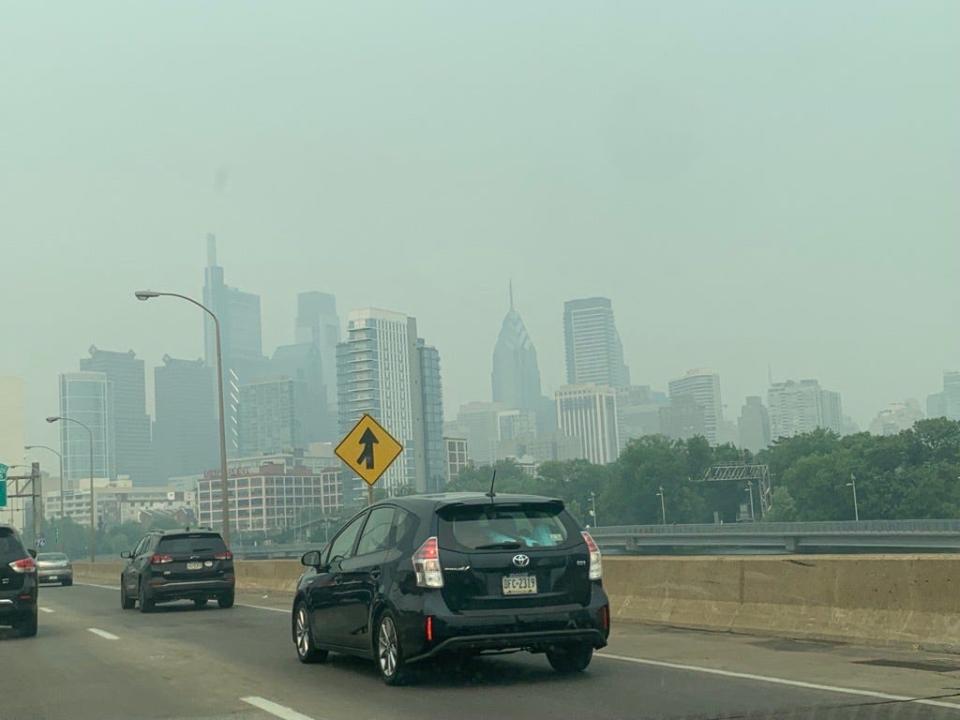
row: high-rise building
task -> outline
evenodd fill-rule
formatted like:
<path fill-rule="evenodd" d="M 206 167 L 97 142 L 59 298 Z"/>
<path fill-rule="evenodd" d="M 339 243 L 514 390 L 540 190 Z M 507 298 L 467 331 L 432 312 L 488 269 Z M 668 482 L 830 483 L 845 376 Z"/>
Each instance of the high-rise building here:
<path fill-rule="evenodd" d="M 338 426 L 335 418 L 326 402 L 327 389 L 324 384 L 322 356 L 318 346 L 310 342 L 291 344 L 277 347 L 270 361 L 270 378 L 287 378 L 303 384 L 296 387 L 304 395 L 298 399 L 298 403 L 303 409 L 303 425 L 301 430 L 304 446 L 313 442 L 331 442 L 338 439 Z"/>
<path fill-rule="evenodd" d="M 564 305 L 564 322 L 567 381 L 569 385 L 592 383 L 616 388 L 629 386 L 629 372 L 624 360 L 623 347 L 615 325 L 611 301 L 606 298 L 595 297 L 567 301 Z"/>
<path fill-rule="evenodd" d="M 325 402 L 335 427 L 337 414 L 337 346 L 340 341 L 340 321 L 337 313 L 335 296 L 327 293 L 313 291 L 299 293 L 296 320 L 296 340 L 298 344 L 309 343 L 317 347 L 319 351 Z"/>
<path fill-rule="evenodd" d="M 458 478 L 460 471 L 467 467 L 468 463 L 468 451 L 467 440 L 464 438 L 444 437 L 443 441 L 446 453 L 446 459 L 447 481 L 448 483 Z"/>
<path fill-rule="evenodd" d="M 94 478 L 116 479 L 116 431 L 112 384 L 104 372 L 72 372 L 59 375 L 60 397 L 60 415 L 83 423 L 93 436 L 93 464 L 92 473 Z M 65 484 L 74 489 L 91 476 L 90 457 L 90 435 L 85 428 L 75 422 L 61 421 L 59 425 Z"/>
<path fill-rule="evenodd" d="M 510 290 L 510 307 L 503 320 L 493 353 L 493 367 L 491 375 L 493 401 L 512 409 L 536 411 L 541 398 L 541 383 L 536 350 L 519 313 L 514 309 L 512 284 Z"/>
<path fill-rule="evenodd" d="M 823 390 L 817 380 L 805 379 L 798 382 L 790 380 L 772 384 L 768 391 L 768 405 L 772 440 L 810 432 L 818 428 L 828 429 L 839 434 L 842 430 L 843 417 L 841 400 L 839 393 Z"/>
<path fill-rule="evenodd" d="M 943 371 L 943 387 L 942 391 L 928 396 L 927 403 L 927 416 L 931 418 L 944 417 L 953 420 L 960 420 L 960 371 Z"/>
<path fill-rule="evenodd" d="M 759 396 L 747 396 L 738 420 L 739 446 L 755 453 L 769 446 L 771 439 L 770 421 L 767 409 Z"/>
<path fill-rule="evenodd" d="M 619 437 L 622 451 L 630 440 L 649 435 L 654 435 L 664 433 L 660 418 L 660 410 L 667 404 L 666 400 L 653 392 L 649 386 L 642 386 L 633 385 L 617 389 L 617 402 Z"/>
<path fill-rule="evenodd" d="M 240 453 L 245 457 L 284 452 L 305 448 L 307 444 L 303 436 L 303 429 L 306 412 L 303 399 L 307 397 L 306 384 L 301 381 L 283 378 L 260 380 L 240 387 Z"/>
<path fill-rule="evenodd" d="M 671 439 L 680 440 L 687 440 L 697 436 L 706 437 L 706 427 L 704 407 L 698 403 L 693 395 L 680 394 L 675 397 L 671 397 L 669 403 L 659 409 L 659 416 L 662 434 Z"/>
<path fill-rule="evenodd" d="M 499 414 L 507 409 L 502 403 L 471 402 L 460 406 L 456 421 L 456 429 L 459 434 L 466 438 L 471 460 L 479 465 L 493 464 L 497 458 L 497 450 L 499 439 Z"/>
<path fill-rule="evenodd" d="M 596 464 L 606 464 L 615 461 L 619 452 L 616 395 L 615 390 L 608 386 L 592 384 L 566 385 L 556 391 L 558 423 L 563 432 L 580 440 L 582 453 L 582 457 Z"/>
<path fill-rule="evenodd" d="M 217 315 L 220 324 L 225 396 L 231 400 L 225 403 L 226 434 L 228 454 L 234 457 L 239 451 L 239 387 L 269 374 L 268 363 L 262 352 L 260 297 L 226 285 L 224 281 L 224 269 L 217 264 L 216 241 L 212 234 L 207 234 L 207 266 L 204 273 L 203 301 L 205 305 Z M 212 320 L 204 314 L 205 359 L 209 367 L 216 368 L 216 344 L 215 327 Z"/>
<path fill-rule="evenodd" d="M 924 418 L 918 401 L 912 398 L 901 402 L 893 402 L 879 412 L 870 425 L 869 432 L 876 435 L 895 435 L 904 430 L 912 428 L 915 423 Z"/>
<path fill-rule="evenodd" d="M 90 358 L 81 358 L 79 365 L 81 371 L 104 373 L 112 386 L 112 396 L 116 443 L 115 448 L 116 474 L 129 476 L 134 485 L 150 485 L 155 479 L 153 475 L 154 468 L 151 443 L 151 422 L 146 410 L 145 369 L 143 360 L 137 359 L 134 351 L 122 352 L 101 350 L 92 345 L 89 349 Z"/>
<path fill-rule="evenodd" d="M 703 408 L 705 437 L 712 446 L 718 444 L 723 417 L 719 375 L 712 371 L 704 369 L 695 369 L 687 372 L 684 376 L 669 383 L 669 394 L 672 402 L 675 398 L 683 396 L 692 398 L 696 404 Z"/>
<path fill-rule="evenodd" d="M 348 313 L 347 338 L 337 346 L 338 404 L 340 425 L 343 432 L 349 431 L 365 412 L 372 415 L 404 446 L 404 451 L 386 472 L 380 482 L 393 494 L 410 488 L 425 493 L 433 481 L 429 478 L 444 477 L 446 473 L 442 455 L 442 411 L 440 391 L 439 356 L 434 348 L 418 342 L 416 320 L 401 313 L 365 307 Z M 355 493 L 360 486 L 358 481 L 353 484 Z"/>
<path fill-rule="evenodd" d="M 215 372 L 201 360 L 176 359 L 165 354 L 162 365 L 154 368 L 155 420 L 153 430 L 153 441 L 155 472 L 161 482 L 167 482 L 170 478 L 202 473 L 219 466 L 219 447 L 218 420 L 216 407 Z"/>

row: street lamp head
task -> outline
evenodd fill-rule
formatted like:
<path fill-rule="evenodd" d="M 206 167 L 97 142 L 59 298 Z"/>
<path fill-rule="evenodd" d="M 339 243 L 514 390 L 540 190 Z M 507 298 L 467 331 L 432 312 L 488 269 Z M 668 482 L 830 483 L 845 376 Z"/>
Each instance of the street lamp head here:
<path fill-rule="evenodd" d="M 147 290 L 141 290 L 135 292 L 135 296 L 138 300 L 145 301 L 149 299 L 158 297 L 159 293 L 153 291 Z"/>
<path fill-rule="evenodd" d="M 51 423 L 57 422 L 57 421 L 61 420 L 61 416 L 50 416 L 46 418 L 46 422 Z"/>

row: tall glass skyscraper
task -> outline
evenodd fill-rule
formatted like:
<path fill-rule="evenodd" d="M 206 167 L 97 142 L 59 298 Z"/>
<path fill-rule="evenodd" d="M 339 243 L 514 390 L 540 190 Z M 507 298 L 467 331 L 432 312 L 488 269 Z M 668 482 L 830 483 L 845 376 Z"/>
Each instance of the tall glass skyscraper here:
<path fill-rule="evenodd" d="M 515 310 L 511 285 L 510 296 L 510 307 L 503 320 L 493 353 L 493 367 L 491 377 L 493 402 L 503 403 L 507 408 L 536 411 L 541 401 L 541 383 L 536 350 L 519 313 Z"/>
<path fill-rule="evenodd" d="M 98 478 L 116 478 L 116 432 L 112 384 L 104 372 L 75 372 L 60 374 L 60 415 L 76 420 L 86 425 L 93 434 L 93 477 Z M 59 425 L 65 484 L 73 488 L 90 477 L 90 436 L 86 429 L 73 422 L 61 421 Z"/>
<path fill-rule="evenodd" d="M 334 295 L 327 293 L 313 291 L 300 293 L 298 299 L 296 322 L 296 342 L 299 344 L 310 343 L 319 349 L 324 400 L 330 413 L 336 418 L 337 388 L 336 349 L 340 339 L 340 323 Z"/>
<path fill-rule="evenodd" d="M 164 482 L 170 478 L 202 473 L 218 467 L 219 455 L 218 418 L 216 409 L 214 371 L 201 360 L 186 360 L 163 356 L 163 365 L 154 369 L 155 411 L 156 417 L 153 432 L 153 443 L 156 472 L 160 481 Z"/>
<path fill-rule="evenodd" d="M 615 325 L 611 301 L 606 298 L 595 297 L 567 301 L 564 306 L 564 323 L 567 379 L 568 385 L 590 383 L 616 388 L 629 386 L 629 371 L 624 361 L 623 347 Z"/>
<path fill-rule="evenodd" d="M 704 425 L 706 438 L 711 445 L 717 445 L 719 440 L 719 430 L 723 420 L 723 409 L 721 396 L 719 375 L 711 370 L 703 369 L 690 370 L 682 377 L 669 382 L 669 394 L 672 403 L 682 397 L 691 398 L 695 404 L 703 410 Z"/>

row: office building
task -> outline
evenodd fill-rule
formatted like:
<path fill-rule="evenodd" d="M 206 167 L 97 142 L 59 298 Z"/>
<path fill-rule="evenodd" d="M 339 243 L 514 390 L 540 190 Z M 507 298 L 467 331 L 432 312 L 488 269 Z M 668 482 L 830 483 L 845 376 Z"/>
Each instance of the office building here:
<path fill-rule="evenodd" d="M 169 478 L 199 473 L 219 466 L 219 438 L 216 402 L 215 371 L 199 359 L 193 360 L 178 359 L 165 355 L 162 360 L 163 365 L 154 368 L 155 416 L 153 431 L 153 444 L 155 473 L 161 482 L 166 482 Z"/>
<path fill-rule="evenodd" d="M 346 339 L 337 346 L 338 406 L 341 430 L 345 433 L 366 413 L 377 419 L 404 447 L 404 451 L 383 475 L 379 485 L 391 493 L 412 490 L 424 492 L 447 474 L 442 451 L 443 428 L 438 354 L 436 349 L 418 341 L 416 319 L 400 313 L 372 308 L 366 308 L 349 312 Z M 357 478 L 352 486 L 358 493 L 364 487 Z"/>
<path fill-rule="evenodd" d="M 95 480 L 96 518 L 98 526 L 106 528 L 128 522 L 151 523 L 161 519 L 185 526 L 197 524 L 196 489 L 194 483 L 187 486 L 168 484 L 154 486 L 134 485 L 129 478 L 121 477 L 116 480 Z M 88 484 L 82 484 L 80 488 L 65 491 L 62 511 L 59 489 L 45 492 L 44 512 L 47 518 L 58 518 L 64 515 L 80 525 L 90 526 L 90 493 Z"/>
<path fill-rule="evenodd" d="M 680 394 L 675 397 L 670 398 L 669 403 L 659 409 L 659 416 L 662 434 L 670 439 L 679 440 L 687 440 L 698 436 L 706 438 L 707 434 L 704 408 L 692 395 Z"/>
<path fill-rule="evenodd" d="M 590 383 L 616 388 L 629 386 L 629 372 L 624 360 L 623 348 L 615 324 L 611 301 L 606 298 L 595 297 L 567 301 L 564 306 L 564 324 L 567 380 L 569 385 Z"/>
<path fill-rule="evenodd" d="M 514 307 L 512 285 L 511 283 L 509 309 L 503 320 L 493 353 L 493 367 L 491 375 L 493 402 L 499 403 L 509 408 L 536 412 L 540 406 L 542 397 L 540 376 L 536 350 L 520 315 Z"/>
<path fill-rule="evenodd" d="M 771 433 L 769 415 L 759 396 L 748 396 L 742 408 L 738 422 L 739 447 L 743 448 L 755 453 L 769 446 L 771 439 Z"/>
<path fill-rule="evenodd" d="M 60 415 L 74 419 L 84 424 L 85 428 L 75 422 L 59 421 L 61 451 L 63 456 L 64 480 L 67 487 L 76 488 L 80 482 L 88 480 L 91 476 L 90 457 L 90 436 L 86 428 L 90 430 L 93 440 L 93 478 L 116 479 L 116 432 L 112 384 L 104 372 L 74 372 L 60 374 L 59 382 Z"/>
<path fill-rule="evenodd" d="M 817 380 L 805 379 L 798 382 L 790 380 L 772 384 L 768 391 L 768 407 L 772 440 L 807 433 L 819 428 L 827 429 L 839 434 L 842 429 L 843 418 L 841 401 L 839 393 L 823 390 Z"/>
<path fill-rule="evenodd" d="M 499 439 L 499 414 L 507 410 L 505 406 L 499 403 L 475 402 L 463 404 L 459 409 L 455 425 L 457 433 L 466 438 L 471 460 L 478 465 L 486 465 L 494 463 L 497 458 L 497 450 Z"/>
<path fill-rule="evenodd" d="M 902 431 L 912 428 L 915 423 L 924 417 L 918 401 L 912 398 L 901 402 L 893 402 L 879 412 L 869 426 L 869 433 L 876 435 L 895 435 Z"/>
<path fill-rule="evenodd" d="M 89 349 L 90 357 L 81 359 L 79 365 L 81 371 L 103 373 L 111 384 L 115 431 L 115 458 L 117 475 L 129 475 L 135 485 L 150 485 L 155 479 L 153 475 L 154 468 L 151 443 L 151 420 L 146 411 L 145 371 L 143 360 L 137 359 L 134 351 L 122 352 L 101 350 L 92 345 Z"/>
<path fill-rule="evenodd" d="M 927 416 L 931 418 L 944 417 L 953 420 L 960 420 L 960 371 L 943 371 L 942 391 L 929 395 L 927 399 Z"/>
<path fill-rule="evenodd" d="M 336 307 L 336 299 L 332 294 L 313 291 L 300 293 L 298 299 L 296 322 L 296 340 L 298 344 L 308 343 L 314 345 L 320 353 L 321 376 L 326 406 L 332 417 L 334 428 L 336 424 L 337 410 L 337 346 L 340 341 L 340 323 Z"/>
<path fill-rule="evenodd" d="M 220 326 L 225 395 L 232 400 L 226 403 L 225 411 L 228 454 L 234 456 L 240 452 L 239 421 L 239 386 L 252 382 L 269 374 L 268 362 L 262 352 L 260 296 L 225 285 L 224 268 L 217 264 L 216 241 L 212 234 L 207 235 L 207 265 L 204 274 L 203 303 L 218 316 Z M 216 368 L 215 326 L 212 320 L 204 313 L 205 361 L 209 367 Z"/>
<path fill-rule="evenodd" d="M 704 434 L 710 445 L 717 445 L 720 437 L 720 431 L 723 420 L 722 406 L 719 375 L 713 371 L 702 369 L 695 369 L 687 372 L 684 376 L 669 383 L 669 393 L 671 402 L 680 397 L 689 397 L 703 409 L 704 427 Z"/>
<path fill-rule="evenodd" d="M 307 396 L 306 383 L 299 381 L 282 378 L 276 379 L 260 380 L 240 387 L 240 420 L 239 424 L 240 438 L 240 451 L 243 456 L 250 457 L 266 454 L 283 452 L 306 447 L 307 443 L 303 433 L 306 411 L 305 400 Z"/>
<path fill-rule="evenodd" d="M 660 417 L 660 410 L 669 404 L 663 393 L 654 393 L 649 386 L 640 386 L 633 385 L 616 389 L 617 399 L 619 437 L 622 451 L 630 440 L 636 439 L 648 435 L 654 435 L 663 433 Z"/>
<path fill-rule="evenodd" d="M 500 441 L 497 448 L 497 460 L 508 459 L 527 459 L 537 464 L 550 461 L 565 461 L 583 458 L 582 444 L 580 439 L 569 435 L 558 429 L 548 433 L 539 433 L 535 436 L 527 435 L 521 435 L 514 438 Z"/>
<path fill-rule="evenodd" d="M 579 439 L 581 446 L 581 457 L 597 464 L 605 464 L 615 461 L 619 452 L 616 395 L 615 390 L 608 386 L 588 384 L 562 386 L 556 393 L 557 413 L 560 429 L 566 434 Z"/>
<path fill-rule="evenodd" d="M 270 361 L 270 379 L 286 378 L 303 384 L 296 386 L 300 394 L 297 399 L 303 413 L 302 417 L 301 440 L 304 446 L 314 442 L 332 442 L 338 439 L 338 426 L 336 418 L 327 403 L 328 390 L 324 383 L 322 356 L 319 347 L 312 343 L 298 343 L 277 347 Z"/>
<path fill-rule="evenodd" d="M 457 479 L 461 470 L 467 467 L 469 463 L 468 458 L 468 446 L 466 438 L 444 437 L 443 439 L 446 455 L 446 478 L 448 483 Z"/>

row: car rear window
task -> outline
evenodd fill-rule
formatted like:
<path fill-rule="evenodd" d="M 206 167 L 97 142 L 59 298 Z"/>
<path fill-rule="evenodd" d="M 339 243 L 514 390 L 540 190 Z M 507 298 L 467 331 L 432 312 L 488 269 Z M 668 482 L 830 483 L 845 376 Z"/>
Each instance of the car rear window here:
<path fill-rule="evenodd" d="M 168 536 L 161 539 L 157 551 L 173 555 L 184 554 L 194 554 L 214 552 L 220 552 L 227 550 L 221 536 L 214 534 L 184 534 L 186 535 Z"/>
<path fill-rule="evenodd" d="M 566 545 L 575 533 L 572 523 L 561 506 L 556 504 L 509 506 L 488 505 L 484 504 L 450 508 L 440 513 L 440 545 L 475 550 L 548 548 Z"/>
<path fill-rule="evenodd" d="M 26 553 L 17 535 L 7 528 L 0 528 L 0 561 L 5 563 L 17 559 L 24 557 Z"/>

